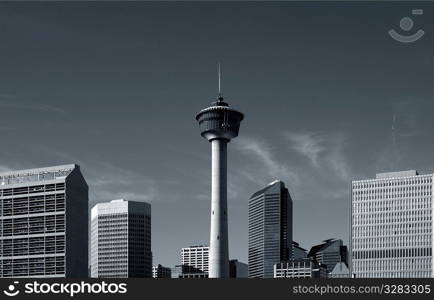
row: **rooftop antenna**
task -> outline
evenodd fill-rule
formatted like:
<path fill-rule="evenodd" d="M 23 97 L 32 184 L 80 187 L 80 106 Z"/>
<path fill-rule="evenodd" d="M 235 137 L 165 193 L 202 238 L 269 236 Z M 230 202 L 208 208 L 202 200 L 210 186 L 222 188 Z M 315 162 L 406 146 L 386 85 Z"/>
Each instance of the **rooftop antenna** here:
<path fill-rule="evenodd" d="M 222 101 L 223 99 L 221 91 L 221 66 L 219 61 L 218 66 L 218 84 L 219 98 L 218 96 L 219 101 Z"/>

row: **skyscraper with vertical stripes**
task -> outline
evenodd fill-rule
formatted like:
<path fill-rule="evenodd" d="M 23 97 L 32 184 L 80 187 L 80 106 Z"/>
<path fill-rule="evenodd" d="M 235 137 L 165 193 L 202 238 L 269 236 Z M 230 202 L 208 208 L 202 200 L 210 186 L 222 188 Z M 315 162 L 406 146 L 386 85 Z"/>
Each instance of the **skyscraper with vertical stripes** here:
<path fill-rule="evenodd" d="M 282 181 L 277 180 L 252 195 L 249 200 L 249 220 L 248 229 L 249 233 L 248 242 L 248 274 L 249 278 L 274 278 L 274 264 L 292 259 L 292 239 L 293 221 L 292 200 L 287 188 Z"/>
<path fill-rule="evenodd" d="M 351 220 L 350 227 L 351 255 L 352 261 L 350 265 L 353 276 L 357 278 L 376 278 L 380 277 L 393 278 L 405 278 L 414 277 L 421 278 L 434 277 L 433 254 L 433 174 L 420 175 L 414 170 L 406 171 L 377 174 L 375 179 L 358 180 L 352 182 L 350 212 Z"/>
<path fill-rule="evenodd" d="M 95 278 L 111 278 L 152 277 L 151 227 L 151 205 L 145 202 L 128 201 L 121 199 L 95 205 L 91 211 L 91 276 Z"/>

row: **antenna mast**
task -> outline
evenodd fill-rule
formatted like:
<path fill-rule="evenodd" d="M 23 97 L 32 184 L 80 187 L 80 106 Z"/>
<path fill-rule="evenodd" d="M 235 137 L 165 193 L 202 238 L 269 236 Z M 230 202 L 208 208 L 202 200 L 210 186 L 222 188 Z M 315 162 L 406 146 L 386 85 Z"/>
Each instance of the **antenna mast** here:
<path fill-rule="evenodd" d="M 221 86 L 221 66 L 219 61 L 218 66 L 218 87 L 219 95 L 218 99 L 221 101 L 223 98 L 222 99 Z"/>

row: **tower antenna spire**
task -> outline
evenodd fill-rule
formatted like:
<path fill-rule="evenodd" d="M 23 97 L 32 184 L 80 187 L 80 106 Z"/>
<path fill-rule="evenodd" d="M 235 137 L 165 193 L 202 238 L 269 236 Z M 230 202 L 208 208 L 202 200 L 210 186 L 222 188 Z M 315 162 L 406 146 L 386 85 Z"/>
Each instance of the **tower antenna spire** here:
<path fill-rule="evenodd" d="M 218 98 L 220 101 L 224 98 L 222 98 L 221 87 L 221 65 L 219 61 L 218 66 L 218 90 L 219 94 Z"/>

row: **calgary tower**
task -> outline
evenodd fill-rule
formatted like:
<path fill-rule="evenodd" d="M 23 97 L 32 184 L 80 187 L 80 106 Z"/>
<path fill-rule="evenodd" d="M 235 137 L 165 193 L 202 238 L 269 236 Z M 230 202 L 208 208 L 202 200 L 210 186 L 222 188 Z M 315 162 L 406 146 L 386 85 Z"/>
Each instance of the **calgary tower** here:
<path fill-rule="evenodd" d="M 206 108 L 200 111 L 196 116 L 201 132 L 202 137 L 206 138 L 211 143 L 212 153 L 212 165 L 211 170 L 212 174 L 211 209 L 210 244 L 209 259 L 209 278 L 229 278 L 228 224 L 227 199 L 227 145 L 231 139 L 238 136 L 240 124 L 244 117 L 242 113 L 229 107 L 228 103 L 224 102 L 221 92 L 221 73 L 219 64 L 218 77 L 219 95 L 216 101 Z"/>

